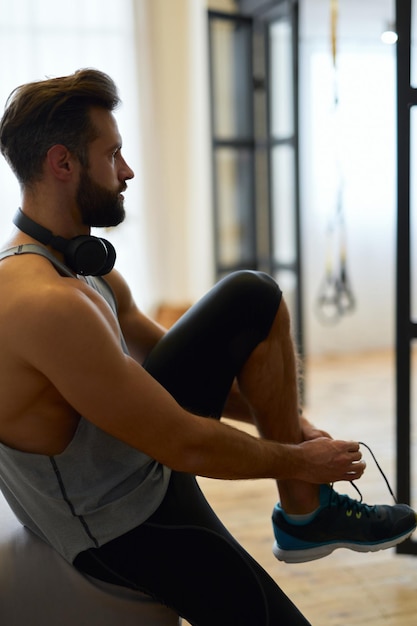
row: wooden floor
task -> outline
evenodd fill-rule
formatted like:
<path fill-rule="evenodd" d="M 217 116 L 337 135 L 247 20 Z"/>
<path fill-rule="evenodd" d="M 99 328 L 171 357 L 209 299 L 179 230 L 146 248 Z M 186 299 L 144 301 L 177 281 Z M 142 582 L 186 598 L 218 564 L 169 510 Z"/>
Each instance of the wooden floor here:
<path fill-rule="evenodd" d="M 271 511 L 276 498 L 275 486 L 271 481 L 229 482 L 199 479 L 209 500 L 227 526 L 244 546 L 267 570 L 311 622 L 315 626 L 413 626 L 417 624 L 417 557 L 398 555 L 393 549 L 373 554 L 359 554 L 340 549 L 325 559 L 305 564 L 290 565 L 277 562 L 271 551 L 273 541 L 270 520 Z M 390 352 L 313 360 L 308 365 L 306 380 L 306 412 L 313 422 L 329 430 L 337 438 L 362 440 L 371 447 L 395 489 L 394 371 L 393 356 Z M 359 484 L 367 503 L 391 503 L 392 499 L 371 458 L 366 456 L 368 467 Z M 355 494 L 348 483 L 338 483 L 339 491 Z"/>

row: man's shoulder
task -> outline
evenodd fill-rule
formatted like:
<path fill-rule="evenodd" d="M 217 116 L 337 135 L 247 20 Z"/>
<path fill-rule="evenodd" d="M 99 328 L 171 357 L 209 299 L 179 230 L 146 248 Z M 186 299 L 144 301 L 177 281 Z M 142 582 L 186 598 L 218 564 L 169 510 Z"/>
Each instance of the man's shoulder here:
<path fill-rule="evenodd" d="M 50 260 L 44 256 L 37 254 L 14 254 L 4 258 L 0 262 L 0 291 L 7 290 L 14 285 L 20 288 L 13 291 L 24 294 L 42 287 L 64 285 L 69 286 L 73 281 L 70 277 L 62 276 Z"/>
<path fill-rule="evenodd" d="M 0 319 L 3 323 L 24 320 L 29 316 L 33 321 L 38 314 L 52 316 L 60 308 L 65 312 L 83 291 L 83 283 L 75 278 L 61 276 L 48 259 L 37 255 L 24 255 L 17 257 L 3 259 L 0 263 Z"/>

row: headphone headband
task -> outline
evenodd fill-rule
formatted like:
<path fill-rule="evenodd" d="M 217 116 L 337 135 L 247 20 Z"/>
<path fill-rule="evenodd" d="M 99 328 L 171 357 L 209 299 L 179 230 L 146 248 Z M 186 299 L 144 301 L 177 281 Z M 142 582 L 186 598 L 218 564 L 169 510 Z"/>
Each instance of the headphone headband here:
<path fill-rule="evenodd" d="M 49 245 L 63 254 L 66 265 L 76 273 L 82 275 L 88 275 L 99 276 L 107 274 L 113 269 L 116 258 L 116 252 L 112 244 L 108 241 L 101 238 L 85 235 L 79 236 L 69 239 L 54 235 L 50 230 L 42 226 L 23 213 L 20 207 L 13 218 L 13 223 L 23 232 L 45 245 Z"/>
<path fill-rule="evenodd" d="M 53 235 L 52 231 L 42 226 L 30 218 L 19 208 L 13 219 L 13 223 L 21 230 L 45 245 L 50 245 L 57 250 L 64 253 L 68 240 L 62 237 Z"/>

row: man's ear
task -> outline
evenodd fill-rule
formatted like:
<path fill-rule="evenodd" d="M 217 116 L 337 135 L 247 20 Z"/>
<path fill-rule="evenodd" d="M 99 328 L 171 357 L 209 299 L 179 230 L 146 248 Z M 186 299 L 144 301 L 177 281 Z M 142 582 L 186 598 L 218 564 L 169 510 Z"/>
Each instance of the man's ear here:
<path fill-rule="evenodd" d="M 47 164 L 52 174 L 61 181 L 68 181 L 73 176 L 74 172 L 75 159 L 71 152 L 64 145 L 56 144 L 48 150 L 46 158 Z"/>

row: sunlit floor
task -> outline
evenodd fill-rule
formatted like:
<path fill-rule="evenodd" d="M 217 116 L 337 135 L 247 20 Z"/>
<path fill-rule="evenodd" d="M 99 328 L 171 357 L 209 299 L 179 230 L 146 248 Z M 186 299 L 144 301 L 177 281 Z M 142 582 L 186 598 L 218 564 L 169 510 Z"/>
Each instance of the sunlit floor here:
<path fill-rule="evenodd" d="M 314 626 L 414 626 L 417 622 L 417 556 L 399 555 L 393 550 L 370 554 L 359 554 L 340 549 L 325 559 L 305 564 L 289 565 L 278 562 L 270 552 L 273 541 L 270 520 L 271 511 L 276 498 L 275 486 L 271 481 L 229 482 L 200 479 L 200 483 L 213 506 L 227 526 L 243 545 L 266 569 L 301 610 Z M 370 445 L 395 490 L 395 473 L 394 366 L 392 353 L 373 353 L 313 360 L 309 363 L 306 378 L 306 413 L 313 422 L 322 426 L 338 438 L 361 440 Z M 392 499 L 383 480 L 369 455 L 365 452 L 368 465 L 366 473 L 359 483 L 365 501 L 369 503 L 391 503 Z M 343 483 L 338 486 L 340 491 L 354 494 L 349 484 Z"/>

